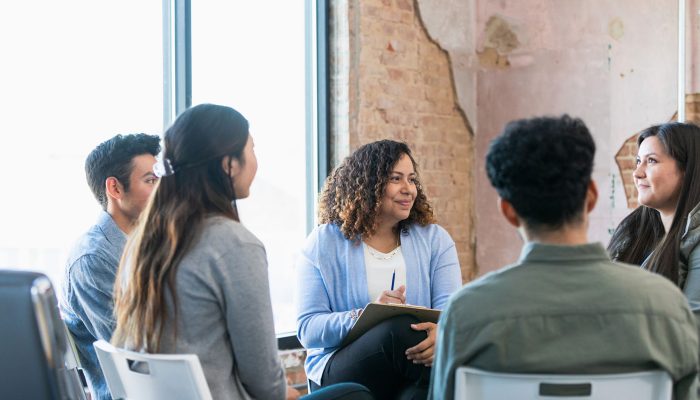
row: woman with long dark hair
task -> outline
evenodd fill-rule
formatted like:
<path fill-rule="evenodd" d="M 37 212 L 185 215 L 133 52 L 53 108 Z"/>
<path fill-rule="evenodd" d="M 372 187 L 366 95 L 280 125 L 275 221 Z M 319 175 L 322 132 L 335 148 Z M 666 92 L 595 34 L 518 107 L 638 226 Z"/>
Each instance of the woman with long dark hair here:
<path fill-rule="evenodd" d="M 287 386 L 277 350 L 270 297 L 265 250 L 261 242 L 240 223 L 235 201 L 247 197 L 257 169 L 257 162 L 247 120 L 233 108 L 203 103 L 182 113 L 165 133 L 163 155 L 154 169 L 161 178 L 124 253 L 115 285 L 115 310 L 117 325 L 112 340 L 115 345 L 138 351 L 154 353 L 185 353 L 198 355 L 213 399 L 296 399 L 299 393 Z"/>
<path fill-rule="evenodd" d="M 444 307 L 450 294 L 461 286 L 461 275 L 454 241 L 444 229 L 435 223 L 433 212 L 421 185 L 415 161 L 407 144 L 390 140 L 383 140 L 361 146 L 341 163 L 326 180 L 319 202 L 319 219 L 321 224 L 308 237 L 297 266 L 298 278 L 298 337 L 308 351 L 305 367 L 312 387 L 322 387 L 342 381 L 358 382 L 370 389 L 377 398 L 422 398 L 426 397 L 435 346 L 436 324 L 428 322 L 421 323 L 406 316 L 399 316 L 380 323 L 351 343 L 341 348 L 342 342 L 368 302 L 408 304 L 440 309 Z"/>
<path fill-rule="evenodd" d="M 608 248 L 613 259 L 637 265 L 666 277 L 682 289 L 690 301 L 700 305 L 700 222 L 700 127 L 687 123 L 669 123 L 651 127 L 641 132 L 637 141 L 639 148 L 634 178 L 640 206 L 622 221 L 614 232 Z"/>

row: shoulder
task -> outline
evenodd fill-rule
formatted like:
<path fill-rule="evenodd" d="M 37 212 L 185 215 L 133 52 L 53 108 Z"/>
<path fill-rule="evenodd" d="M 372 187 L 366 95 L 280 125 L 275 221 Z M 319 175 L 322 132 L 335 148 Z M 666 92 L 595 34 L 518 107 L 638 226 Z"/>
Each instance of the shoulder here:
<path fill-rule="evenodd" d="M 581 300 L 575 307 L 597 304 L 595 299 L 606 298 L 605 304 L 596 306 L 608 310 L 620 308 L 627 312 L 636 312 L 661 315 L 676 319 L 683 319 L 687 303 L 685 297 L 675 284 L 660 275 L 647 271 L 637 266 L 609 261 L 593 265 L 584 275 L 579 274 L 573 275 L 557 270 L 566 266 L 542 269 L 532 265 L 512 264 L 495 271 L 490 272 L 460 288 L 451 298 L 447 307 L 450 313 L 473 315 L 474 323 L 481 323 L 517 312 L 538 312 L 528 304 L 517 302 L 516 298 L 529 299 L 528 303 L 545 303 L 555 308 L 572 302 L 575 297 Z M 562 300 L 558 306 L 545 299 L 554 292 L 567 297 L 564 287 L 575 287 L 582 284 L 581 291 L 571 293 L 571 298 Z M 572 282 L 574 276 L 583 280 Z M 483 310 L 489 310 L 488 315 Z"/>
<path fill-rule="evenodd" d="M 71 250 L 67 263 L 67 269 L 70 276 L 82 274 L 98 274 L 102 272 L 108 271 L 113 274 L 118 266 L 120 258 L 124 248 L 122 244 L 115 244 L 106 237 L 100 226 L 94 225 L 78 239 Z"/>
<path fill-rule="evenodd" d="M 116 258 L 120 257 L 123 250 L 123 244 L 118 244 L 111 242 L 99 225 L 93 225 L 90 229 L 81 235 L 74 244 L 69 257 L 69 264 L 78 259 L 86 255 L 104 258 Z"/>
<path fill-rule="evenodd" d="M 612 262 L 610 263 L 616 267 L 606 269 L 613 283 L 610 292 L 617 292 L 615 295 L 618 300 L 612 297 L 611 301 L 621 303 L 628 299 L 630 304 L 637 307 L 640 312 L 661 316 L 682 322 L 688 320 L 689 311 L 688 300 L 679 287 L 665 277 L 634 265 Z"/>
<path fill-rule="evenodd" d="M 689 214 L 686 229 L 689 231 L 700 231 L 700 202 Z"/>
<path fill-rule="evenodd" d="M 450 234 L 441 226 L 437 224 L 433 224 L 421 225 L 415 223 L 410 225 L 407 230 L 408 234 L 412 234 L 423 237 L 442 239 L 447 239 L 451 240 Z"/>
<path fill-rule="evenodd" d="M 681 239 L 680 251 L 686 258 L 690 258 L 691 253 L 698 254 L 698 249 L 700 249 L 700 204 L 689 214 L 686 226 L 685 231 Z"/>
<path fill-rule="evenodd" d="M 334 240 L 345 239 L 345 238 L 338 225 L 331 223 L 329 224 L 321 224 L 314 228 L 311 235 L 315 235 L 317 237 L 322 240 Z"/>
<path fill-rule="evenodd" d="M 205 219 L 198 237 L 184 256 L 178 267 L 178 279 L 193 285 L 204 284 L 217 286 L 224 282 L 234 279 L 250 278 L 254 276 L 263 276 L 254 272 L 266 271 L 267 264 L 265 250 L 261 241 L 239 222 L 222 216 L 214 216 Z"/>
<path fill-rule="evenodd" d="M 490 272 L 466 284 L 453 294 L 447 306 L 454 304 L 459 307 L 468 306 L 473 306 L 480 308 L 479 304 L 487 304 L 492 300 L 489 298 L 493 296 L 498 297 L 503 281 L 509 279 L 509 275 L 519 270 L 517 264 L 512 264 Z"/>
<path fill-rule="evenodd" d="M 119 259 L 113 259 L 97 252 L 87 252 L 82 254 L 71 260 L 67 267 L 68 278 L 74 284 L 87 281 L 91 284 L 100 279 L 106 277 L 113 279 L 119 264 Z"/>
<path fill-rule="evenodd" d="M 202 223 L 201 229 L 183 259 L 181 269 L 185 265 L 196 269 L 198 265 L 212 265 L 237 263 L 243 259 L 252 257 L 259 258 L 265 258 L 265 250 L 261 241 L 239 222 L 222 216 L 207 217 Z"/>
<path fill-rule="evenodd" d="M 430 224 L 422 226 L 417 224 L 411 224 L 403 235 L 408 235 L 417 244 L 423 243 L 432 250 L 447 249 L 455 245 L 454 241 L 448 232 L 444 228 L 437 224 Z"/>
<path fill-rule="evenodd" d="M 307 237 L 305 248 L 320 246 L 322 247 L 332 245 L 344 244 L 350 241 L 345 238 L 338 225 L 334 224 L 320 224 L 312 230 L 312 231 Z"/>
<path fill-rule="evenodd" d="M 610 261 L 610 267 L 605 269 L 609 281 L 630 291 L 630 295 L 644 296 L 647 295 L 650 301 L 659 296 L 677 297 L 682 302 L 686 302 L 679 288 L 669 280 L 657 274 L 644 269 L 638 266 L 614 261 Z"/>
<path fill-rule="evenodd" d="M 263 247 L 262 242 L 241 223 L 226 217 L 220 216 L 215 216 L 204 219 L 201 233 L 201 237 L 198 243 L 217 248 L 227 248 L 233 245 L 249 245 Z"/>

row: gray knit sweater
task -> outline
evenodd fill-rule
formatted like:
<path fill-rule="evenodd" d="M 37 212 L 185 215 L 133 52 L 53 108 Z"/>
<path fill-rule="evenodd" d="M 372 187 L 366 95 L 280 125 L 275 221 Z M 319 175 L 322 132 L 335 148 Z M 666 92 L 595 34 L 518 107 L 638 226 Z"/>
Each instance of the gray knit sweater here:
<path fill-rule="evenodd" d="M 177 338 L 173 340 L 173 322 L 166 323 L 161 345 L 161 353 L 186 353 L 198 355 L 209 387 L 214 399 L 284 399 L 286 391 L 284 373 L 278 356 L 271 305 L 265 249 L 260 241 L 241 224 L 223 217 L 212 217 L 205 220 L 202 232 L 177 268 L 176 289 L 179 310 L 177 329 Z"/>

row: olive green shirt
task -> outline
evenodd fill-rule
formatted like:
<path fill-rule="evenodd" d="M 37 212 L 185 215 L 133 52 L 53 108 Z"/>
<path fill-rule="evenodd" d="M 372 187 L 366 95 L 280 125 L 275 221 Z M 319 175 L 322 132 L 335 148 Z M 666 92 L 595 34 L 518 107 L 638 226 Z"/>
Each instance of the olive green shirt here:
<path fill-rule="evenodd" d="M 578 246 L 559 246 L 530 243 L 524 246 L 520 259 L 516 264 L 489 274 L 465 286 L 453 295 L 441 317 L 429 398 L 453 400 L 455 370 L 463 365 L 485 370 L 511 373 L 602 374 L 658 369 L 667 371 L 673 377 L 675 400 L 695 399 L 698 368 L 698 334 L 693 316 L 681 291 L 667 279 L 633 266 L 612 262 L 603 247 L 598 243 Z"/>

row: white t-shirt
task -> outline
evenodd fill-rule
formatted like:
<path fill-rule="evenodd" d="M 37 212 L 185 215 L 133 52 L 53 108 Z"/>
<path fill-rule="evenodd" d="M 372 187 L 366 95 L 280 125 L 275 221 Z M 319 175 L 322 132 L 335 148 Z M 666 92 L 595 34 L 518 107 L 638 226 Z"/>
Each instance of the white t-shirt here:
<path fill-rule="evenodd" d="M 369 295 L 370 301 L 375 301 L 383 291 L 391 289 L 392 277 L 395 271 L 394 286 L 394 290 L 398 289 L 401 285 L 406 285 L 406 270 L 405 263 L 400 246 L 388 253 L 383 253 L 375 249 L 363 242 L 363 246 Z"/>

